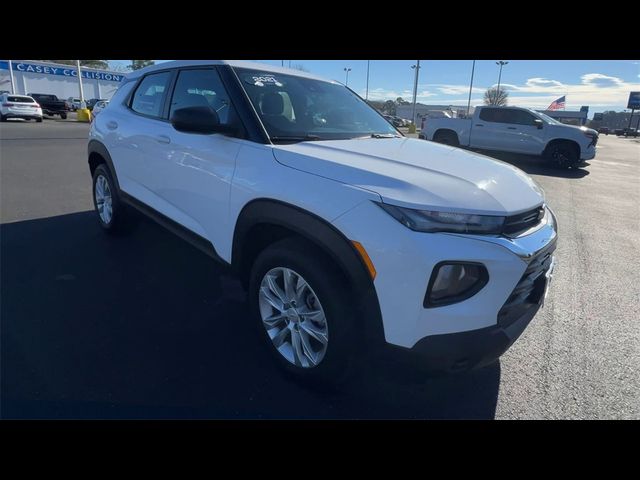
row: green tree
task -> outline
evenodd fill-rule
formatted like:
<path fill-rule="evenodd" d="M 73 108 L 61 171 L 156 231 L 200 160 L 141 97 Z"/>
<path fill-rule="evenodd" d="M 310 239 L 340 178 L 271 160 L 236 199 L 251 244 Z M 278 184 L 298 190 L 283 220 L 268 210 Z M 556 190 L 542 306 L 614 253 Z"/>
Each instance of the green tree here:
<path fill-rule="evenodd" d="M 86 67 L 91 68 L 104 69 L 108 68 L 108 62 L 105 60 L 80 60 L 80 65 Z M 51 62 L 60 64 L 76 66 L 77 64 L 77 60 L 43 60 L 46 62 Z"/>
<path fill-rule="evenodd" d="M 398 97 L 396 100 L 397 105 L 409 105 L 410 103 L 411 102 L 405 101 L 402 97 Z"/>
<path fill-rule="evenodd" d="M 132 62 L 128 67 L 132 70 L 137 70 L 155 64 L 154 60 L 132 60 Z"/>
<path fill-rule="evenodd" d="M 485 105 L 507 106 L 508 102 L 508 93 L 505 89 L 501 88 L 498 91 L 497 87 L 491 87 L 485 92 L 484 97 L 484 101 Z"/>
<path fill-rule="evenodd" d="M 396 104 L 397 103 L 392 100 L 389 100 L 385 101 L 383 106 L 382 108 L 383 110 L 386 114 L 395 116 L 396 114 Z"/>

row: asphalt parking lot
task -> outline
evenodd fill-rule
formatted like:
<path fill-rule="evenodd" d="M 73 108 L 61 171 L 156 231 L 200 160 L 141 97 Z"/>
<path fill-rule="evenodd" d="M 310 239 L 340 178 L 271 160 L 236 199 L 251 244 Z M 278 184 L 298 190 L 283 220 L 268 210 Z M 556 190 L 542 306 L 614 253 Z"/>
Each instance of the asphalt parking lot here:
<path fill-rule="evenodd" d="M 39 123 L 11 122 L 0 124 L 1 412 L 2 418 L 377 418 L 624 419 L 640 417 L 640 140 L 601 136 L 597 156 L 585 169 L 566 171 L 545 167 L 535 159 L 500 156 L 531 174 L 542 185 L 559 221 L 558 265 L 548 300 L 521 338 L 498 363 L 469 374 L 429 377 L 391 365 L 372 365 L 363 378 L 342 392 L 322 393 L 300 387 L 280 375 L 257 344 L 239 283 L 213 261 L 152 222 L 143 219 L 129 237 L 109 238 L 102 233 L 92 213 L 91 186 L 86 160 L 87 125 L 56 119 Z"/>

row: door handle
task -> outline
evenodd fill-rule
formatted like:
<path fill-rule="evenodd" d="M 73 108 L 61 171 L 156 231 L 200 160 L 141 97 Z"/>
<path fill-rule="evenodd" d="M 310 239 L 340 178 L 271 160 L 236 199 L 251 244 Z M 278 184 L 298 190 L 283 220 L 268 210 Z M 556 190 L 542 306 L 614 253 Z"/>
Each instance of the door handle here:
<path fill-rule="evenodd" d="M 106 127 L 111 130 L 114 130 L 118 128 L 118 123 L 114 121 L 109 121 L 108 123 L 107 121 Z"/>
<path fill-rule="evenodd" d="M 482 124 L 475 124 L 475 126 L 481 127 L 485 126 Z"/>
<path fill-rule="evenodd" d="M 515 130 L 518 128 L 514 127 L 506 127 L 511 130 Z"/>
<path fill-rule="evenodd" d="M 156 137 L 156 141 L 159 143 L 163 144 L 167 144 L 171 143 L 171 141 L 169 137 L 165 135 L 159 135 Z"/>

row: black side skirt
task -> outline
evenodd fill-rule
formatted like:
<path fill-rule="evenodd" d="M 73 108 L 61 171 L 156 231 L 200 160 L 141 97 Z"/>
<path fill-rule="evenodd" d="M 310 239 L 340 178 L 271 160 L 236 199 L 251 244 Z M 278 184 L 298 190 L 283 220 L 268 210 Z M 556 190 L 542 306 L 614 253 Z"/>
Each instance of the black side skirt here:
<path fill-rule="evenodd" d="M 226 266 L 230 266 L 230 264 L 220 257 L 210 241 L 195 233 L 140 201 L 120 190 L 119 194 L 122 202 L 132 207 L 195 247 L 215 260 Z"/>

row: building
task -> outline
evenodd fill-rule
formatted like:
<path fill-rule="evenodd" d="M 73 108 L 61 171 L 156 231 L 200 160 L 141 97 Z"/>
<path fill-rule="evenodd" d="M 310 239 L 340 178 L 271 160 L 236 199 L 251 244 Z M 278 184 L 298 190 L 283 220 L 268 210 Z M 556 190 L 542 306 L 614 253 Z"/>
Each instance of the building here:
<path fill-rule="evenodd" d="M 13 60 L 12 65 L 16 94 L 38 93 L 53 94 L 62 99 L 66 99 L 70 97 L 79 97 L 79 87 L 77 77 L 77 70 L 75 66 L 36 61 Z M 97 98 L 110 99 L 124 78 L 125 74 L 111 71 L 81 67 L 83 91 L 85 99 Z M 0 60 L 0 90 L 11 91 L 11 83 L 8 60 Z"/>
<path fill-rule="evenodd" d="M 589 106 L 582 106 L 580 110 L 580 111 L 551 110 L 537 110 L 538 112 L 543 113 L 565 124 L 581 126 L 585 125 L 587 121 Z"/>

